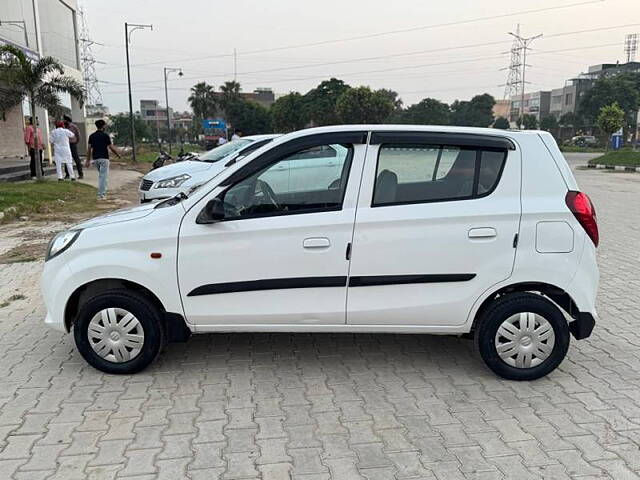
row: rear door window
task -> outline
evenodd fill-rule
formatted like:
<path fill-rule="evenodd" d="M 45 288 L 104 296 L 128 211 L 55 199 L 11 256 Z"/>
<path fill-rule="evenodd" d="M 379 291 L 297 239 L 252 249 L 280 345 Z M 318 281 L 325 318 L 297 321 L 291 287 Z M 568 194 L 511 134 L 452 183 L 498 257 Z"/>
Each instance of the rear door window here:
<path fill-rule="evenodd" d="M 495 188 L 499 180 L 507 155 L 507 150 L 439 145 L 384 144 L 380 146 L 372 206 L 459 200 L 476 198 L 490 194 Z"/>

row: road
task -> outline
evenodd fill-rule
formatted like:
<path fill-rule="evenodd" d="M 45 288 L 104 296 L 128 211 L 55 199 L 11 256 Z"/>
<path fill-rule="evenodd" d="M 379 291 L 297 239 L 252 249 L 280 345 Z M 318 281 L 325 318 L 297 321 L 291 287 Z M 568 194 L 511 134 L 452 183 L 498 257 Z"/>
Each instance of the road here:
<path fill-rule="evenodd" d="M 415 335 L 241 334 L 196 336 L 186 344 L 169 345 L 157 363 L 140 375 L 108 376 L 89 368 L 75 351 L 71 338 L 42 327 L 43 309 L 36 286 L 41 262 L 1 265 L 0 301 L 18 295 L 0 310 L 0 479 L 206 479 L 321 480 L 454 479 L 545 478 L 554 479 L 640 478 L 640 254 L 639 175 L 576 169 L 579 184 L 596 202 L 601 231 L 599 254 L 601 280 L 598 307 L 601 318 L 591 338 L 572 343 L 567 357 L 558 370 L 538 382 L 501 381 L 483 367 L 469 340 Z M 587 162 L 583 155 L 568 154 L 572 167 Z M 0 238 L 0 252 L 15 240 L 4 234 Z"/>

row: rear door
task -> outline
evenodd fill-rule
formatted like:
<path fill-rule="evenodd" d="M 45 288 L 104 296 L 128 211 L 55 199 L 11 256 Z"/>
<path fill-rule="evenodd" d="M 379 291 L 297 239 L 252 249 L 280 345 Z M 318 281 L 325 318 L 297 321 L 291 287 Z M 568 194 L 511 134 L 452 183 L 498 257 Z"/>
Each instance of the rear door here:
<path fill-rule="evenodd" d="M 358 204 L 354 234 L 347 303 L 347 320 L 349 324 L 452 326 L 464 324 L 474 302 L 487 289 L 511 276 L 515 257 L 514 238 L 518 232 L 520 216 L 520 152 L 510 140 L 492 136 L 414 132 L 376 132 L 371 135 Z"/>

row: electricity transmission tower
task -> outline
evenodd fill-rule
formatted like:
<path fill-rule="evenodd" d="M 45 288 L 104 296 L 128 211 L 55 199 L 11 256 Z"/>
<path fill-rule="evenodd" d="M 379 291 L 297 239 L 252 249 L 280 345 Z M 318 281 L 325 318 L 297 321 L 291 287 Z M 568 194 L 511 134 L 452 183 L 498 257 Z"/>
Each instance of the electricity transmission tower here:
<path fill-rule="evenodd" d="M 638 34 L 628 34 L 625 38 L 625 51 L 627 63 L 635 61 L 635 59 L 638 47 Z"/>
<path fill-rule="evenodd" d="M 80 58 L 84 81 L 84 85 L 86 94 L 86 103 L 88 107 L 104 104 L 99 86 L 95 65 L 103 62 L 98 62 L 93 54 L 92 45 L 101 45 L 100 43 L 92 41 L 89 36 L 88 26 L 85 16 L 84 10 L 80 8 L 81 27 L 80 38 Z"/>
<path fill-rule="evenodd" d="M 517 95 L 519 91 L 519 86 L 521 83 L 521 69 L 522 65 L 521 58 L 521 49 L 518 41 L 514 39 L 510 52 L 510 66 L 505 70 L 508 70 L 507 82 L 504 84 L 505 88 L 503 100 L 511 99 L 511 97 Z M 517 25 L 516 33 L 519 35 L 520 25 Z"/>
<path fill-rule="evenodd" d="M 519 51 L 519 57 L 520 61 L 516 68 L 519 66 L 521 69 L 521 76 L 519 81 L 516 85 L 520 86 L 521 95 L 519 112 L 520 128 L 523 128 L 524 105 L 526 81 L 526 71 L 527 65 L 526 61 L 527 51 L 531 49 L 530 44 L 535 40 L 543 36 L 540 34 L 526 38 L 521 36 L 518 28 L 515 33 L 511 32 L 507 32 L 514 37 L 514 45 L 511 50 L 516 49 Z"/>

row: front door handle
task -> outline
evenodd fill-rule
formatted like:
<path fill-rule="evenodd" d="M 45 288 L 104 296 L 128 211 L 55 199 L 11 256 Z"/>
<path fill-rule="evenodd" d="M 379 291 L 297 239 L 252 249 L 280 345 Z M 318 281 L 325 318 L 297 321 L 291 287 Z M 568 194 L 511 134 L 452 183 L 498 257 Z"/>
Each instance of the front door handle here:
<path fill-rule="evenodd" d="M 304 239 L 303 244 L 303 248 L 308 249 L 313 249 L 328 248 L 331 244 L 329 239 L 325 237 L 312 237 Z"/>
<path fill-rule="evenodd" d="M 497 233 L 495 229 L 490 227 L 485 227 L 481 228 L 473 228 L 469 230 L 468 235 L 469 238 L 492 238 L 497 236 Z"/>

